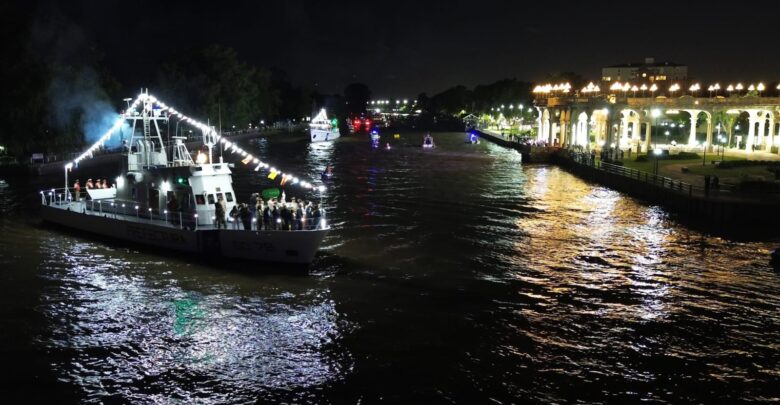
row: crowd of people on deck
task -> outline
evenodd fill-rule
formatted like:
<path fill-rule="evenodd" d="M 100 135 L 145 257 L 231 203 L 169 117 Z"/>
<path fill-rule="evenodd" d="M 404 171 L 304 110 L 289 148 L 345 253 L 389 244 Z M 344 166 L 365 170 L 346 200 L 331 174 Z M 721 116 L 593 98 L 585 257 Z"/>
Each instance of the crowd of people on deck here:
<path fill-rule="evenodd" d="M 84 186 L 85 189 L 104 189 L 111 188 L 114 186 L 108 183 L 107 179 L 98 179 L 94 182 L 92 178 L 89 178 L 86 182 Z M 74 195 L 74 201 L 80 201 L 80 196 L 82 187 L 79 179 L 76 179 L 73 185 Z"/>
<path fill-rule="evenodd" d="M 225 200 L 220 196 L 215 203 L 215 225 L 218 229 L 223 228 L 227 229 L 227 217 L 233 228 L 238 229 L 241 225 L 244 230 L 283 230 L 288 231 L 317 229 L 323 227 L 324 209 L 317 203 L 293 197 L 288 202 L 283 193 L 280 199 L 271 198 L 266 201 L 257 193 L 252 193 L 249 203 L 240 203 L 233 206 L 231 210 L 227 212 Z"/>

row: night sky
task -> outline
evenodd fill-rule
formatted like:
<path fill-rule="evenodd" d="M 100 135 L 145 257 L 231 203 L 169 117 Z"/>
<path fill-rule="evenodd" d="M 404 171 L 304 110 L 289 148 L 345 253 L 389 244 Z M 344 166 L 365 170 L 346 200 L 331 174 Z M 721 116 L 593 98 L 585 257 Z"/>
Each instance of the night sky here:
<path fill-rule="evenodd" d="M 413 96 L 421 92 L 435 93 L 457 84 L 471 86 L 510 77 L 526 80 L 541 80 L 550 72 L 575 71 L 590 79 L 599 79 L 601 66 L 641 60 L 648 56 L 689 65 L 690 75 L 704 81 L 761 80 L 769 82 L 778 80 L 777 24 L 755 12 L 768 7 L 763 4 L 714 8 L 707 1 L 696 4 L 635 2 L 467 2 L 463 1 L 429 2 L 419 1 L 341 2 L 288 0 L 243 2 L 219 1 L 196 2 L 98 1 L 38 2 L 34 15 L 60 15 L 83 32 L 86 43 L 94 43 L 103 52 L 109 69 L 129 89 L 152 83 L 157 65 L 174 53 L 194 47 L 216 43 L 236 48 L 244 61 L 266 67 L 276 66 L 288 72 L 293 83 L 328 93 L 340 92 L 346 84 L 357 81 L 367 83 L 376 96 Z M 767 17 L 776 14 L 767 9 Z"/>

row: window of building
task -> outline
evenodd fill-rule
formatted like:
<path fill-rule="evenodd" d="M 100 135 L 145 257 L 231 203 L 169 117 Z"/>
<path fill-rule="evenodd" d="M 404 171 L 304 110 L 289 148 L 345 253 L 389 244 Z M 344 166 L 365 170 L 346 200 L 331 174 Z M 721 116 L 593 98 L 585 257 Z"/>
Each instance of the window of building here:
<path fill-rule="evenodd" d="M 203 195 L 196 195 L 195 197 L 197 206 L 198 205 L 204 205 L 205 203 L 205 199 Z"/>
<path fill-rule="evenodd" d="M 657 77 L 656 75 L 656 80 L 661 80 L 659 81 L 667 80 L 667 79 L 666 75 L 658 75 Z"/>
<path fill-rule="evenodd" d="M 214 204 L 215 202 L 214 194 L 208 194 L 208 204 Z"/>
<path fill-rule="evenodd" d="M 233 202 L 233 197 L 231 192 L 226 192 L 225 194 L 227 203 L 228 202 Z"/>

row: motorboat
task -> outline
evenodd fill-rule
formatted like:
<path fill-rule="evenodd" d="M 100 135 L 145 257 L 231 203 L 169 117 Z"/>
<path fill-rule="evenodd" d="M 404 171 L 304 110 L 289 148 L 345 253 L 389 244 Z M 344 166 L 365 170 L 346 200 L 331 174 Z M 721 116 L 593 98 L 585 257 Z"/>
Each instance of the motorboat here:
<path fill-rule="evenodd" d="M 424 137 L 423 141 L 422 146 L 424 148 L 434 148 L 435 146 L 432 136 L 429 134 L 428 134 Z"/>
<path fill-rule="evenodd" d="M 329 166 L 327 166 L 325 170 L 321 173 L 321 179 L 324 181 L 330 180 L 333 176 L 333 172 L 331 167 Z"/>
<path fill-rule="evenodd" d="M 329 120 L 325 110 L 323 107 L 318 113 L 310 122 L 310 132 L 311 142 L 321 142 L 328 141 L 339 138 L 340 136 L 337 119 Z"/>
<path fill-rule="evenodd" d="M 216 213 L 218 204 L 224 203 L 224 214 L 229 212 L 240 202 L 232 186 L 232 163 L 225 163 L 222 157 L 214 161 L 214 148 L 220 146 L 251 168 L 272 180 L 300 189 L 301 193 L 323 192 L 325 188 L 302 180 L 263 161 L 222 136 L 212 127 L 194 120 L 143 91 L 116 122 L 89 150 L 65 165 L 65 187 L 40 191 L 43 220 L 102 238 L 109 238 L 179 252 L 198 254 L 210 257 L 303 265 L 311 263 L 321 243 L 330 229 L 320 211 L 294 224 L 295 230 L 277 230 L 282 227 L 253 218 L 240 226 L 219 221 Z M 113 186 L 107 188 L 82 190 L 69 186 L 68 176 L 77 174 L 79 162 L 89 158 L 96 149 L 126 124 L 131 124 L 131 140 L 123 148 L 123 167 Z M 169 117 L 175 117 L 201 131 L 204 145 L 194 160 L 181 137 L 173 137 L 172 158 L 168 159 L 168 151 L 159 127 L 167 124 Z M 284 197 L 278 204 L 286 204 Z"/>

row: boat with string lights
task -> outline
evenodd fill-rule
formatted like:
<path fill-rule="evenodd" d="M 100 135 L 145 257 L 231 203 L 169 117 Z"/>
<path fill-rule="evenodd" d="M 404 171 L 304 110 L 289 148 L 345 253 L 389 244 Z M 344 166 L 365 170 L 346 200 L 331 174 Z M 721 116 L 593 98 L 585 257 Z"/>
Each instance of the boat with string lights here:
<path fill-rule="evenodd" d="M 325 109 L 321 109 L 315 117 L 310 121 L 310 130 L 311 142 L 321 142 L 328 141 L 339 138 L 340 136 L 337 119 L 329 120 L 326 113 Z"/>
<path fill-rule="evenodd" d="M 216 204 L 223 199 L 226 213 L 239 203 L 232 185 L 232 163 L 226 163 L 221 155 L 216 162 L 212 159 L 216 150 L 221 150 L 238 157 L 241 163 L 281 184 L 300 188 L 302 192 L 322 194 L 326 189 L 284 172 L 252 155 L 218 133 L 214 128 L 193 119 L 159 101 L 147 92 L 142 92 L 108 131 L 90 148 L 65 166 L 65 187 L 41 191 L 42 217 L 44 221 L 98 236 L 141 244 L 178 252 L 200 254 L 213 258 L 224 258 L 304 265 L 310 264 L 330 228 L 322 215 L 314 215 L 308 219 L 304 213 L 294 230 L 274 230 L 281 227 L 253 217 L 249 229 L 233 224 L 217 227 Z M 125 125 L 132 127 L 130 142 L 124 145 L 124 167 L 113 186 L 78 191 L 69 186 L 68 176 L 77 170 L 80 162 L 91 157 L 100 147 Z M 203 133 L 203 147 L 193 159 L 181 137 L 173 137 L 173 145 L 165 145 L 159 128 L 173 117 Z M 168 149 L 173 156 L 169 160 Z"/>

